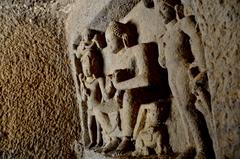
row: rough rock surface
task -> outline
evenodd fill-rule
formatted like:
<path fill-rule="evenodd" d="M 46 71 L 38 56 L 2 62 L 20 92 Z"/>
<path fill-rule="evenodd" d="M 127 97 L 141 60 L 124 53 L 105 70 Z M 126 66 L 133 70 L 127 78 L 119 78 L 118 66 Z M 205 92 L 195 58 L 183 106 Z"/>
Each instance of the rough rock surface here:
<path fill-rule="evenodd" d="M 239 158 L 240 154 L 240 120 L 239 116 L 240 112 L 240 74 L 239 76 L 240 68 L 240 55 L 239 51 L 240 47 L 240 34 L 239 30 L 240 20 L 240 11 L 239 9 L 240 5 L 239 1 L 235 0 L 225 1 L 227 0 L 220 0 L 218 1 L 194 1 L 194 10 L 197 16 L 204 43 L 205 54 L 207 62 L 208 71 L 210 86 L 210 92 L 212 96 L 212 104 L 214 124 L 213 135 L 216 157 L 219 158 Z"/>
<path fill-rule="evenodd" d="M 0 12 L 0 106 L 0 158 L 74 158 L 73 147 L 74 140 L 78 140 L 80 130 L 78 122 L 78 110 L 76 106 L 72 76 L 70 70 L 66 44 L 63 20 L 64 16 L 58 9 L 53 10 L 56 5 L 61 8 L 62 3 L 49 2 L 45 1 L 27 1 L 21 2 L 15 1 L 13 4 L 8 1 L 0 1 Z"/>
<path fill-rule="evenodd" d="M 34 0 L 16 1 L 2 0 L 0 4 L 0 158 L 75 158 L 73 150 L 75 140 L 79 141 L 80 133 L 79 117 L 75 95 L 74 82 L 71 75 L 70 62 L 68 58 L 68 50 L 71 54 L 71 44 L 84 27 L 90 25 L 104 31 L 108 20 L 122 18 L 126 13 L 118 15 L 119 8 L 113 7 L 123 2 L 107 0 L 102 1 L 96 0 L 83 0 L 74 2 L 74 0 L 54 0 L 50 1 L 42 0 Z M 231 0 L 205 1 L 193 0 L 190 4 L 201 32 L 207 64 L 213 117 L 213 125 L 208 123 L 210 134 L 213 141 L 214 149 L 217 159 L 238 159 L 240 155 L 240 115 L 240 62 L 240 34 L 239 30 L 240 22 L 240 4 L 238 0 Z M 140 25 L 140 31 L 139 41 L 145 42 L 158 37 L 149 33 L 159 31 L 160 34 L 162 29 L 156 27 L 158 20 L 148 19 L 156 25 L 146 27 L 144 22 L 147 18 L 143 16 L 138 19 L 130 19 L 138 14 L 129 13 L 122 21 L 130 20 Z M 170 142 L 175 144 L 174 150 L 182 150 L 185 144 L 182 140 L 183 134 L 177 111 L 173 107 L 173 112 L 168 122 L 172 124 L 170 128 Z M 124 9 L 133 7 L 139 0 L 135 0 Z M 151 8 L 143 13 L 152 17 Z M 140 12 L 142 6 L 133 8 Z M 144 39 L 144 33 L 151 35 Z M 175 137 L 171 132 L 178 132 Z M 144 31 L 145 26 L 148 31 Z"/>

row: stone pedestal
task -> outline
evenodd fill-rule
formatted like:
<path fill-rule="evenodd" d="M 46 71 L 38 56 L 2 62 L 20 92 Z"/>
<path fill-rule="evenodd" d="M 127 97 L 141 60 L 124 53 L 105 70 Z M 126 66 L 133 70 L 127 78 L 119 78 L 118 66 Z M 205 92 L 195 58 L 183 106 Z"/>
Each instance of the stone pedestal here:
<path fill-rule="evenodd" d="M 82 159 L 173 159 L 173 157 L 163 155 L 158 157 L 157 155 L 153 155 L 145 157 L 141 156 L 143 157 L 138 156 L 140 157 L 134 157 L 130 155 L 131 153 L 123 155 L 123 156 L 116 157 L 112 157 L 110 153 L 109 154 L 109 155 L 98 153 L 97 153 L 92 150 L 84 150 L 83 155 L 84 156 L 80 157 L 78 156 L 79 159 L 81 158 Z"/>

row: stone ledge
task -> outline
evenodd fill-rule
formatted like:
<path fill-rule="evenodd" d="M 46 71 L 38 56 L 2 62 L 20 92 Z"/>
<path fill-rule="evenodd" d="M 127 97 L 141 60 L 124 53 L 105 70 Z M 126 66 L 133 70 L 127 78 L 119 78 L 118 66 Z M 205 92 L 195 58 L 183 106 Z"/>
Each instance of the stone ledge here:
<path fill-rule="evenodd" d="M 113 157 L 112 158 L 111 153 L 107 154 L 96 153 L 95 151 L 91 150 L 84 150 L 83 153 L 83 159 L 170 159 L 174 158 L 169 156 L 163 155 L 161 156 L 153 155 L 145 157 L 141 156 L 135 157 L 131 156 L 131 152 L 122 156 L 117 157 Z"/>

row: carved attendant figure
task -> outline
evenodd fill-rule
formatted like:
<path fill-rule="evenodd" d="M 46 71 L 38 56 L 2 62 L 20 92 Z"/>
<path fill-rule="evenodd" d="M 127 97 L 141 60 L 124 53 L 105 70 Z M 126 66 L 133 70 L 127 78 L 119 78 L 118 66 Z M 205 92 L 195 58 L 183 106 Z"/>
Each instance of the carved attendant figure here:
<path fill-rule="evenodd" d="M 87 101 L 88 111 L 88 129 L 90 140 L 91 143 L 89 144 L 88 148 L 92 148 L 96 143 L 93 136 L 94 136 L 94 131 L 93 133 L 92 127 L 94 120 L 94 113 L 93 109 L 98 106 L 101 105 L 102 98 L 106 100 L 108 98 L 104 88 L 103 78 L 100 76 L 102 71 L 101 70 L 101 59 L 97 52 L 94 52 L 89 50 L 89 51 L 84 54 L 81 58 L 81 59 L 83 74 L 80 74 L 79 77 L 81 85 L 81 95 L 83 102 Z M 101 138 L 100 131 L 100 126 L 98 125 L 97 124 L 98 142 L 100 142 L 100 136 Z"/>
<path fill-rule="evenodd" d="M 82 58 L 80 57 L 84 55 L 85 51 L 86 52 L 89 50 L 95 50 L 100 49 L 104 47 L 105 47 L 105 40 L 103 38 L 104 36 L 98 32 L 94 30 L 88 29 L 90 28 L 85 28 L 81 34 L 81 40 L 77 48 L 76 55 L 77 58 Z"/>
<path fill-rule="evenodd" d="M 161 66 L 167 68 L 168 72 L 169 83 L 172 93 L 178 104 L 177 104 L 185 129 L 187 139 L 189 134 L 188 131 L 190 130 L 194 140 L 197 153 L 195 158 L 197 159 L 212 158 L 209 152 L 212 150 L 208 150 L 209 144 L 209 135 L 204 132 L 207 130 L 202 130 L 201 124 L 202 120 L 199 115 L 199 114 L 195 108 L 195 97 L 192 93 L 190 82 L 189 72 L 190 64 L 194 61 L 201 70 L 205 69 L 204 60 L 204 56 L 200 38 L 195 28 L 195 22 L 193 21 L 193 17 L 186 17 L 181 19 L 177 16 L 178 22 L 170 13 L 174 13 L 173 7 L 169 6 L 169 4 L 164 1 L 160 0 L 155 0 L 155 5 L 156 9 L 162 16 L 166 25 L 166 32 L 161 40 L 160 47 L 159 64 L 160 62 Z M 180 155 L 179 158 L 185 157 Z"/>

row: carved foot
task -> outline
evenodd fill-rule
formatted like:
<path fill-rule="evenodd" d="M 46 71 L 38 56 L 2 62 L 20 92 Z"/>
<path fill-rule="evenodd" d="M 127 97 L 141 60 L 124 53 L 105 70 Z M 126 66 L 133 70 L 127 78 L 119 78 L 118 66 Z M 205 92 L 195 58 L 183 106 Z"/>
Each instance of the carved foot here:
<path fill-rule="evenodd" d="M 98 153 L 102 153 L 104 148 L 105 147 L 97 147 L 93 149 L 95 150 L 94 151 Z"/>
<path fill-rule="evenodd" d="M 197 153 L 194 159 L 207 159 L 206 154 L 204 151 L 201 151 L 197 152 Z"/>
<path fill-rule="evenodd" d="M 92 148 L 88 148 L 94 150 L 96 152 L 97 152 L 101 153 L 103 148 L 102 149 L 102 145 L 103 147 L 102 142 L 97 142 L 96 145 L 95 144 Z"/>
<path fill-rule="evenodd" d="M 144 147 L 140 150 L 134 150 L 136 151 L 132 152 L 132 156 L 148 156 L 149 155 L 149 151 L 147 147 Z"/>
<path fill-rule="evenodd" d="M 102 153 L 106 153 L 112 151 L 116 149 L 119 143 L 119 140 L 117 138 L 113 138 L 115 139 L 111 139 L 113 140 L 107 144 L 107 145 L 103 147 L 102 152 Z"/>
<path fill-rule="evenodd" d="M 178 155 L 176 159 L 193 159 L 196 153 L 195 148 L 194 147 L 190 147 L 182 153 Z"/>
<path fill-rule="evenodd" d="M 132 151 L 132 156 L 142 156 L 141 152 L 140 152 L 136 150 L 133 152 Z"/>
<path fill-rule="evenodd" d="M 95 142 L 91 142 L 87 147 L 87 149 L 91 149 L 95 147 L 94 146 L 97 144 Z"/>
<path fill-rule="evenodd" d="M 74 142 L 74 146 L 73 144 L 74 148 L 73 146 L 74 151 L 77 155 L 81 154 L 83 150 L 83 145 L 79 142 L 75 140 Z"/>
<path fill-rule="evenodd" d="M 130 139 L 131 138 L 125 137 L 124 138 L 117 148 L 114 154 L 113 153 L 113 157 L 116 157 L 126 153 L 127 152 L 133 150 L 133 144 Z"/>

